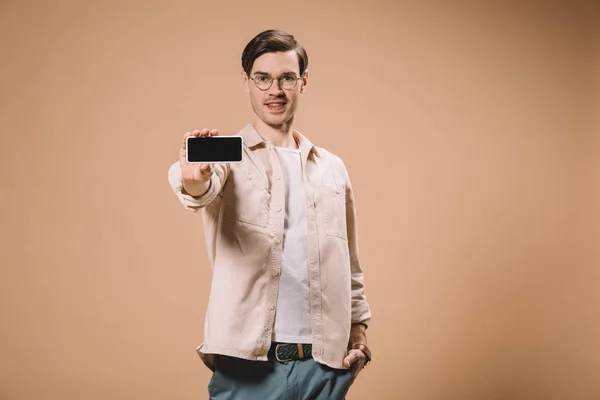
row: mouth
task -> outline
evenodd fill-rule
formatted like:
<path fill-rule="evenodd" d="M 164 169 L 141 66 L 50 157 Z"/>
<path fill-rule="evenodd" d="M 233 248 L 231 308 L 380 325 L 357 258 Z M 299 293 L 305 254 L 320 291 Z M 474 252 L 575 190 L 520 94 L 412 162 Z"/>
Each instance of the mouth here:
<path fill-rule="evenodd" d="M 287 103 L 286 101 L 270 101 L 272 102 L 265 103 L 266 107 L 271 111 L 276 112 L 280 112 L 284 110 Z"/>

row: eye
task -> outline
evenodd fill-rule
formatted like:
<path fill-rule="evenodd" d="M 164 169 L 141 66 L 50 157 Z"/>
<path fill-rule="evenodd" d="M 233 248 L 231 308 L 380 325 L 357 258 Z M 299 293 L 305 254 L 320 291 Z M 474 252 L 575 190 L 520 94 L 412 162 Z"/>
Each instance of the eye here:
<path fill-rule="evenodd" d="M 291 75 L 285 75 L 281 78 L 285 81 L 291 82 L 292 81 L 296 78 L 295 77 Z"/>
<path fill-rule="evenodd" d="M 257 75 L 255 78 L 256 81 L 261 82 L 266 82 L 268 80 L 266 76 L 262 75 Z"/>

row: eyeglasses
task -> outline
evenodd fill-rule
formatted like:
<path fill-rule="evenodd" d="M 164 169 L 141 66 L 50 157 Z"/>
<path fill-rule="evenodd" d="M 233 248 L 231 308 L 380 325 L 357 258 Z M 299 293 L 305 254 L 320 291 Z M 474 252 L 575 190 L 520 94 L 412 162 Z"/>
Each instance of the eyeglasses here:
<path fill-rule="evenodd" d="M 290 90 L 296 87 L 297 83 L 301 78 L 293 74 L 284 74 L 277 78 L 273 78 L 272 76 L 265 74 L 257 74 L 253 77 L 249 77 L 249 79 L 252 79 L 257 87 L 258 88 L 263 91 L 268 90 L 272 85 L 274 80 L 277 79 L 279 82 L 281 88 L 286 90 Z"/>

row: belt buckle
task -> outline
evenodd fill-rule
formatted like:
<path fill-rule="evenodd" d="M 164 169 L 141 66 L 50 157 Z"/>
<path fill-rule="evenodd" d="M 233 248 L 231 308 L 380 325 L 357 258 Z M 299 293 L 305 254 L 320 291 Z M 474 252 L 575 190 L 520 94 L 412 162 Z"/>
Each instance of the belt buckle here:
<path fill-rule="evenodd" d="M 280 343 L 276 345 L 275 352 L 275 356 L 277 360 L 277 361 L 282 362 L 293 361 L 293 358 L 284 359 L 280 359 L 278 353 L 279 347 L 283 345 L 288 345 L 284 343 Z"/>

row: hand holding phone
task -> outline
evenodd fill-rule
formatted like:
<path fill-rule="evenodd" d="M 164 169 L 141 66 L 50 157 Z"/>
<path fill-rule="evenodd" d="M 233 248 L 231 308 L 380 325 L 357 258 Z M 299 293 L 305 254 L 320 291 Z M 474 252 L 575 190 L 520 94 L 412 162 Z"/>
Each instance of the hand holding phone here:
<path fill-rule="evenodd" d="M 211 163 L 190 163 L 187 159 L 187 148 L 188 138 L 201 138 L 214 137 L 218 136 L 218 130 L 214 129 L 210 130 L 204 127 L 204 129 L 191 131 L 184 134 L 179 156 L 179 161 L 181 169 L 181 174 L 184 188 L 186 192 L 193 196 L 198 196 L 206 192 L 208 188 L 210 180 L 214 171 Z"/>

